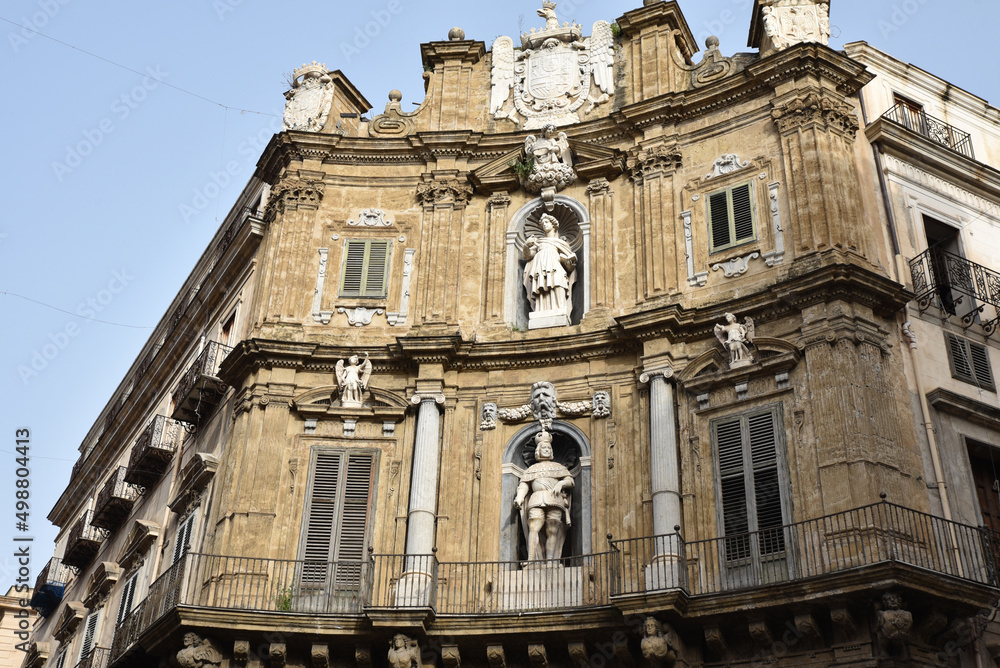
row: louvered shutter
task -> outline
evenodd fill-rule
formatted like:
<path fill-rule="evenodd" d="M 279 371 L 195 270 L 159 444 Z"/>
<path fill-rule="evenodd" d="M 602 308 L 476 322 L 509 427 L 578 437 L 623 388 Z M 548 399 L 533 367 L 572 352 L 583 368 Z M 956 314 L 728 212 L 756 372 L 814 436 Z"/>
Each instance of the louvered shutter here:
<path fill-rule="evenodd" d="M 949 351 L 951 356 L 953 368 L 953 375 L 958 378 L 967 382 L 975 383 L 968 353 L 964 344 L 964 340 L 954 335 L 948 334 Z"/>
<path fill-rule="evenodd" d="M 984 388 L 991 389 L 994 387 L 988 354 L 986 347 L 970 341 L 968 342 L 972 370 L 978 385 Z"/>
<path fill-rule="evenodd" d="M 784 523 L 781 502 L 780 485 L 777 467 L 775 423 L 775 414 L 770 412 L 748 416 L 748 428 L 749 446 L 753 468 L 753 479 L 756 522 L 756 530 L 760 532 L 760 549 L 762 554 L 771 554 L 784 551 L 784 533 L 781 528 Z"/>
<path fill-rule="evenodd" d="M 90 614 L 86 619 L 84 635 L 82 641 L 80 655 L 80 661 L 82 661 L 90 656 L 93 646 L 100 614 L 100 610 Z"/>
<path fill-rule="evenodd" d="M 946 334 L 948 350 L 952 365 L 952 373 L 953 377 L 978 386 L 982 388 L 991 390 L 995 389 L 987 348 L 982 345 L 951 334 Z"/>
<path fill-rule="evenodd" d="M 364 297 L 384 297 L 388 263 L 389 241 L 370 241 L 368 248 L 365 274 Z"/>
<path fill-rule="evenodd" d="M 130 577 L 125 583 L 122 592 L 116 621 L 116 625 L 120 625 L 131 611 L 138 579 L 139 573 L 137 572 Z"/>
<path fill-rule="evenodd" d="M 728 197 L 726 191 L 709 195 L 709 215 L 711 231 L 712 251 L 729 246 L 732 242 L 730 231 Z"/>
<path fill-rule="evenodd" d="M 348 459 L 340 527 L 336 551 L 336 559 L 338 563 L 337 585 L 344 587 L 354 586 L 360 582 L 361 563 L 364 557 L 369 510 L 371 503 L 371 486 L 373 474 L 374 458 L 371 454 L 351 454 Z"/>
<path fill-rule="evenodd" d="M 307 514 L 306 534 L 303 558 L 307 563 L 303 566 L 302 583 L 308 585 L 322 585 L 327 581 L 329 564 L 333 559 L 333 543 L 338 511 L 338 500 L 340 491 L 342 452 L 318 452 L 316 458 L 313 471 L 312 489 Z"/>
<path fill-rule="evenodd" d="M 731 194 L 732 199 L 733 227 L 734 234 L 733 243 L 739 243 L 754 239 L 753 210 L 750 185 L 746 184 L 732 189 Z"/>
<path fill-rule="evenodd" d="M 188 517 L 178 526 L 171 564 L 175 564 L 188 550 L 196 514 L 193 513 Z"/>
<path fill-rule="evenodd" d="M 366 246 L 365 241 L 347 241 L 342 276 L 341 297 L 361 296 L 364 277 Z"/>
<path fill-rule="evenodd" d="M 716 421 L 715 430 L 719 466 L 723 527 L 723 532 L 726 537 L 726 554 L 728 560 L 738 560 L 749 557 L 749 542 L 745 534 L 749 530 L 749 522 L 743 449 L 742 422 L 740 418 Z"/>
<path fill-rule="evenodd" d="M 64 668 L 67 653 L 66 650 L 63 650 L 55 661 L 54 668 Z"/>

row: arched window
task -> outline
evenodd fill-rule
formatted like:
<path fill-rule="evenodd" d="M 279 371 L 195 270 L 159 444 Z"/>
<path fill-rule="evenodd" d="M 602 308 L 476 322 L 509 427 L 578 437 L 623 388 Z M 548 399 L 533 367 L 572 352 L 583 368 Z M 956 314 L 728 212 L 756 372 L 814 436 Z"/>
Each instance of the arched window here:
<path fill-rule="evenodd" d="M 555 419 L 551 427 L 555 460 L 565 465 L 575 479 L 571 507 L 571 525 L 564 548 L 563 557 L 592 554 L 591 489 L 591 451 L 589 442 L 583 433 L 573 425 Z M 535 435 L 542 429 L 537 421 L 520 430 L 510 441 L 505 449 L 502 470 L 502 487 L 499 561 L 524 561 L 527 557 L 526 541 L 519 514 L 514 508 L 514 500 L 521 473 L 527 469 L 533 456 Z"/>
<path fill-rule="evenodd" d="M 541 238 L 545 235 L 539 222 L 543 214 L 549 213 L 559 221 L 559 236 L 565 240 L 577 257 L 576 278 L 571 297 L 573 305 L 569 323 L 578 324 L 590 308 L 590 217 L 584 205 L 569 197 L 556 194 L 552 210 L 547 210 L 542 199 L 534 199 L 517 211 L 512 218 L 508 227 L 506 243 L 505 310 L 505 322 L 521 331 L 529 329 L 528 318 L 531 308 L 523 282 L 524 270 L 526 263 L 523 254 L 526 239 L 532 235 Z"/>

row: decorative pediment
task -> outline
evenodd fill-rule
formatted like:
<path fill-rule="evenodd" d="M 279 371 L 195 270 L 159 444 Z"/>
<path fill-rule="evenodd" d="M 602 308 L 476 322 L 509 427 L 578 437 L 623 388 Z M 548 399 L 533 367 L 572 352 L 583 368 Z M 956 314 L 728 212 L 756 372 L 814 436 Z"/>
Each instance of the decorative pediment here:
<path fill-rule="evenodd" d="M 143 520 L 135 520 L 129 532 L 124 545 L 117 560 L 119 564 L 126 573 L 131 570 L 134 562 L 141 560 L 143 556 L 154 543 L 160 534 L 160 525 L 154 522 Z"/>
<path fill-rule="evenodd" d="M 480 167 L 471 173 L 469 178 L 478 191 L 488 194 L 499 192 L 511 192 L 517 189 L 520 185 L 518 176 L 512 165 L 524 159 L 524 150 L 523 145 Z"/>
<path fill-rule="evenodd" d="M 391 391 L 371 386 L 363 397 L 362 406 L 357 408 L 347 408 L 340 406 L 336 398 L 339 391 L 335 385 L 315 388 L 300 395 L 293 400 L 293 409 L 305 418 L 312 419 L 321 419 L 329 417 L 348 415 L 354 417 L 375 416 L 379 418 L 401 416 L 409 406 L 408 402 L 402 397 Z"/>
<path fill-rule="evenodd" d="M 183 515 L 196 504 L 200 497 L 202 491 L 213 478 L 218 468 L 219 462 L 218 458 L 212 455 L 203 453 L 196 453 L 184 466 L 181 471 L 180 482 L 177 493 L 167 504 L 173 512 Z"/>
<path fill-rule="evenodd" d="M 626 157 L 620 150 L 586 143 L 569 138 L 568 143 L 574 157 L 573 169 L 580 178 L 585 181 L 601 178 L 613 180 L 623 173 L 626 167 Z M 516 191 L 521 185 L 519 177 L 513 165 L 525 160 L 525 151 L 523 145 L 508 152 L 472 172 L 469 177 L 478 192 L 485 194 Z"/>
<path fill-rule="evenodd" d="M 101 562 L 90 577 L 83 603 L 87 608 L 92 609 L 100 606 L 106 599 L 111 590 L 121 577 L 122 569 L 116 562 Z"/>
<path fill-rule="evenodd" d="M 796 345 L 781 339 L 757 336 L 753 342 L 753 364 L 730 370 L 730 355 L 718 343 L 692 360 L 676 377 L 678 383 L 688 391 L 695 393 L 707 392 L 718 387 L 731 384 L 734 380 L 757 376 L 779 375 L 784 374 L 787 380 L 787 372 L 794 368 L 801 358 L 802 352 Z"/>
<path fill-rule="evenodd" d="M 57 625 L 52 635 L 61 643 L 65 643 L 74 632 L 87 615 L 87 609 L 81 602 L 75 601 L 67 601 L 64 606 Z"/>

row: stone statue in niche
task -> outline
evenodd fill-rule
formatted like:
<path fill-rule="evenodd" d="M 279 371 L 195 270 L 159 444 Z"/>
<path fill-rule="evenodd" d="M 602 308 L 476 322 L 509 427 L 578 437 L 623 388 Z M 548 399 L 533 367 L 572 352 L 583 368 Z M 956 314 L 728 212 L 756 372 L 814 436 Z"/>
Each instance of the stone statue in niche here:
<path fill-rule="evenodd" d="M 716 324 L 714 331 L 716 336 L 730 355 L 730 368 L 735 369 L 753 364 L 753 357 L 750 351 L 750 347 L 753 343 L 755 332 L 755 326 L 753 320 L 748 316 L 742 325 L 732 313 L 725 313 L 726 325 Z"/>
<path fill-rule="evenodd" d="M 535 436 L 535 462 L 521 476 L 514 502 L 514 506 L 520 513 L 527 540 L 529 562 L 555 560 L 561 557 L 568 530 L 571 524 L 570 508 L 571 504 L 571 491 L 575 483 L 567 467 L 555 461 L 552 445 L 552 435 L 544 429 Z M 543 528 L 545 536 L 544 543 L 542 537 Z"/>
<path fill-rule="evenodd" d="M 201 637 L 194 633 L 188 633 L 183 637 L 184 648 L 177 652 L 176 661 L 182 668 L 206 668 L 212 666 L 220 666 L 223 660 L 223 656 L 214 646 L 210 639 Z"/>
<path fill-rule="evenodd" d="M 391 668 L 419 668 L 421 664 L 420 659 L 420 651 L 417 641 L 403 634 L 398 633 L 393 638 L 391 642 L 387 657 Z"/>
<path fill-rule="evenodd" d="M 644 619 L 641 644 L 642 655 L 655 666 L 672 666 L 676 662 L 677 654 L 670 631 L 665 631 L 661 622 L 654 617 L 650 616 Z"/>
<path fill-rule="evenodd" d="M 346 367 L 343 359 L 336 363 L 336 379 L 340 391 L 341 405 L 347 408 L 359 408 L 363 405 L 362 400 L 363 394 L 367 391 L 372 371 L 372 365 L 368 357 L 368 353 L 365 353 L 365 359 L 362 364 L 357 355 L 351 356 Z"/>
<path fill-rule="evenodd" d="M 553 215 L 543 214 L 539 221 L 545 235 L 541 240 L 532 235 L 527 238 L 523 251 L 524 258 L 527 262 L 524 271 L 523 281 L 532 310 L 529 316 L 529 329 L 569 325 L 572 308 L 572 290 L 576 280 L 576 268 L 577 258 L 567 241 L 559 237 L 559 221 Z"/>

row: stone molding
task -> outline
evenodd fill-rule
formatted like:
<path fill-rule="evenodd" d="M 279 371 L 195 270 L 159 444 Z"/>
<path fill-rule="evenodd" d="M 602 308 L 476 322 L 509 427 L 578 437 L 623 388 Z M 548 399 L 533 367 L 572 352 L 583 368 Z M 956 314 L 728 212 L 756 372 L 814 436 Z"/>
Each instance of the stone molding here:
<path fill-rule="evenodd" d="M 423 206 L 430 206 L 448 204 L 463 206 L 469 202 L 473 194 L 473 187 L 465 179 L 448 179 L 450 180 L 422 183 L 417 186 L 416 193 L 418 199 Z"/>
<path fill-rule="evenodd" d="M 661 377 L 667 381 L 675 377 L 675 372 L 672 366 L 667 366 L 665 367 L 659 368 L 642 372 L 639 377 L 639 383 L 645 385 L 649 383 L 656 377 Z"/>
<path fill-rule="evenodd" d="M 782 134 L 793 132 L 811 125 L 837 132 L 853 140 L 859 128 L 856 112 L 852 106 L 830 92 L 821 90 L 802 91 L 796 96 L 781 102 L 775 102 L 771 114 L 774 121 Z"/>
<path fill-rule="evenodd" d="M 273 186 L 264 215 L 265 219 L 272 220 L 276 214 L 301 208 L 306 209 L 314 209 L 318 208 L 323 198 L 326 185 L 322 180 L 314 180 L 295 177 L 286 177 Z"/>
<path fill-rule="evenodd" d="M 682 155 L 679 147 L 675 144 L 659 144 L 651 147 L 634 147 L 629 150 L 626 165 L 631 177 L 636 183 L 640 183 L 645 179 L 655 175 L 669 175 L 675 173 L 682 165 Z"/>

